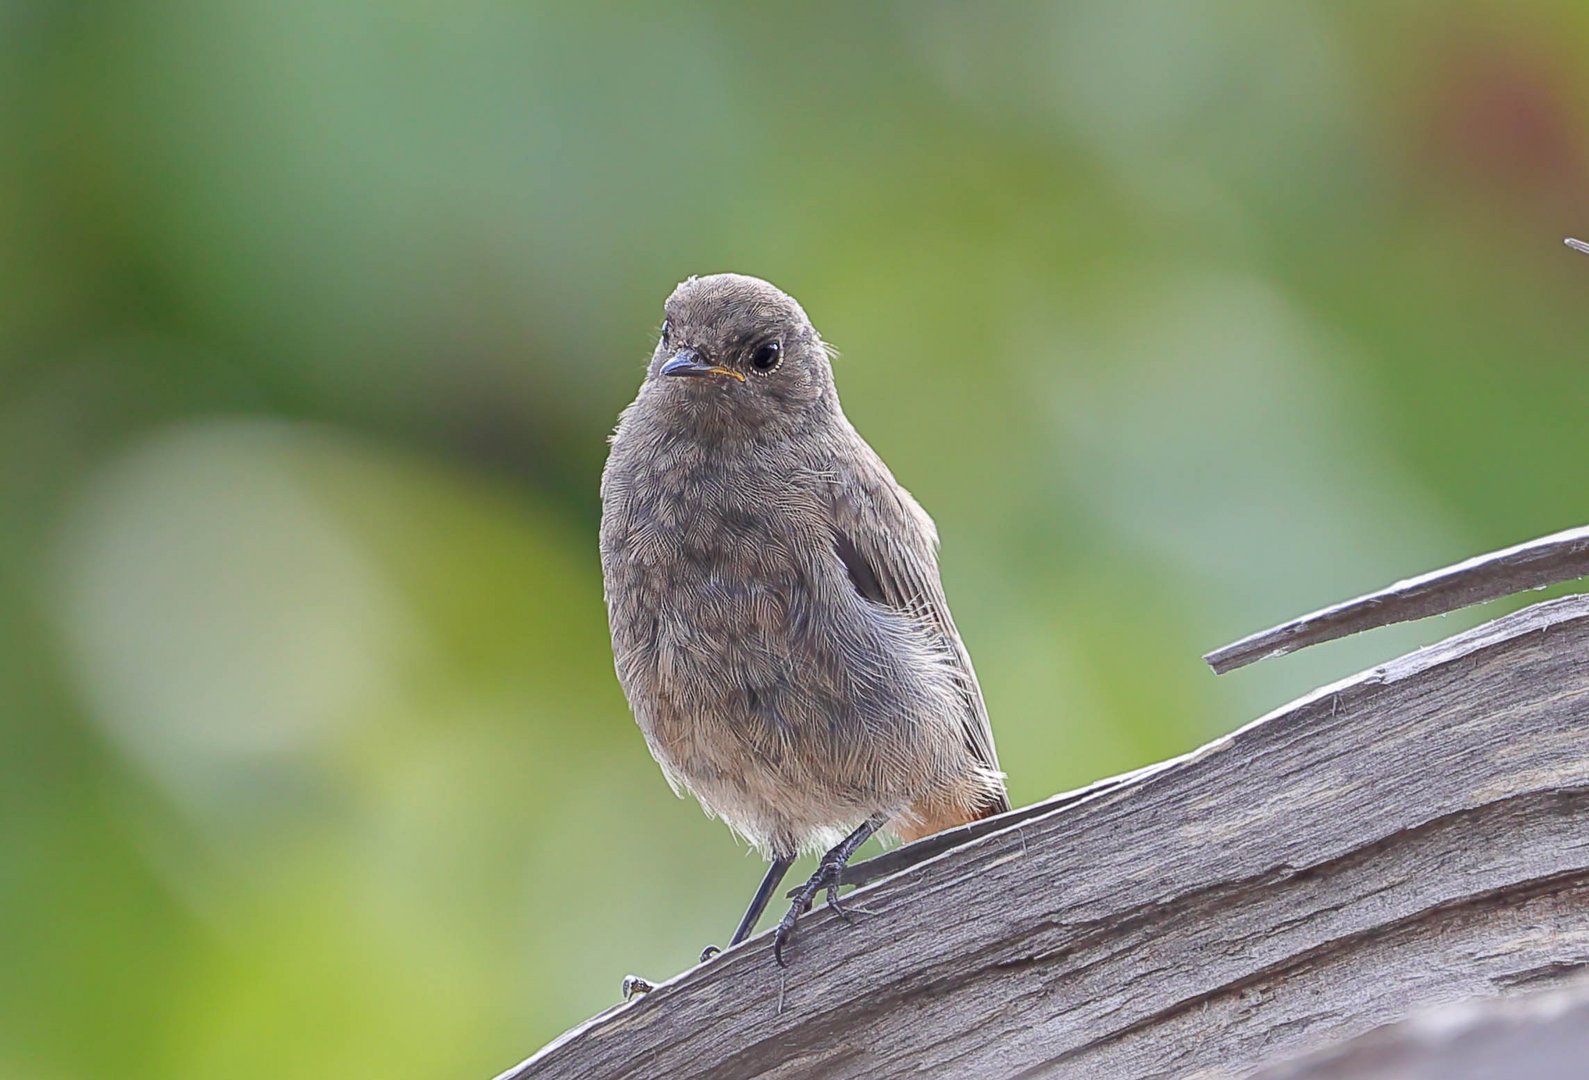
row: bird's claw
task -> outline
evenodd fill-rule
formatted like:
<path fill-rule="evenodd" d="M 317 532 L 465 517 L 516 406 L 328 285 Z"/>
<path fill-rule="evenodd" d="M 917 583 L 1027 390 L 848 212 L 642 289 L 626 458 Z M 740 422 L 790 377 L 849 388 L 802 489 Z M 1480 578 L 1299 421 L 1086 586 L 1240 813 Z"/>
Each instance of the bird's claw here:
<path fill-rule="evenodd" d="M 655 989 L 654 984 L 640 976 L 632 974 L 625 976 L 622 982 L 622 994 L 625 1001 L 631 1001 L 636 997 L 650 992 Z"/>
<path fill-rule="evenodd" d="M 709 944 L 700 951 L 699 958 L 699 962 L 704 963 L 708 961 L 723 952 L 719 947 Z"/>
<path fill-rule="evenodd" d="M 846 923 L 853 921 L 847 906 L 840 904 L 839 899 L 837 873 L 834 873 L 833 880 L 825 885 L 827 907 L 831 909 Z"/>
<path fill-rule="evenodd" d="M 774 955 L 779 967 L 788 967 L 783 955 L 784 947 L 791 937 L 801 915 L 810 911 L 816 895 L 825 891 L 828 906 L 847 923 L 852 918 L 838 900 L 838 890 L 845 861 L 824 857 L 808 882 L 786 894 L 792 901 L 791 906 L 778 925 L 774 938 Z"/>

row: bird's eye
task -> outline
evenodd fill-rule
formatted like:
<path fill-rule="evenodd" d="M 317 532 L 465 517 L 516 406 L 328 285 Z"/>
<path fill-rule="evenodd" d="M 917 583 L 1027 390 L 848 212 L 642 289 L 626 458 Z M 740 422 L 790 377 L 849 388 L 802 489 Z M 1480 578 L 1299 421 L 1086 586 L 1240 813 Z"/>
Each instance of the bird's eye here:
<path fill-rule="evenodd" d="M 660 338 L 662 346 L 666 346 L 669 342 L 671 330 L 671 325 L 669 321 L 665 319 L 661 327 Z"/>
<path fill-rule="evenodd" d="M 778 367 L 782 358 L 781 343 L 775 340 L 762 343 L 752 352 L 750 360 L 751 366 L 758 372 L 764 374 L 770 373 Z"/>

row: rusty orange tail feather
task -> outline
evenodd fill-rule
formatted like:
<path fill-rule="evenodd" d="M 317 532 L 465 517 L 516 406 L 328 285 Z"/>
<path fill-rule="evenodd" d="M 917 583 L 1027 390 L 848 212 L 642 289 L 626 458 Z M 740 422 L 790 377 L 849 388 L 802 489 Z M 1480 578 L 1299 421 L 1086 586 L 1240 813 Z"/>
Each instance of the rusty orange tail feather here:
<path fill-rule="evenodd" d="M 987 801 L 972 809 L 939 803 L 919 802 L 912 807 L 913 819 L 907 823 L 902 822 L 894 827 L 894 831 L 902 842 L 906 843 L 974 821 L 993 816 L 1009 809 L 1007 798 L 1001 795 L 1000 799 Z"/>

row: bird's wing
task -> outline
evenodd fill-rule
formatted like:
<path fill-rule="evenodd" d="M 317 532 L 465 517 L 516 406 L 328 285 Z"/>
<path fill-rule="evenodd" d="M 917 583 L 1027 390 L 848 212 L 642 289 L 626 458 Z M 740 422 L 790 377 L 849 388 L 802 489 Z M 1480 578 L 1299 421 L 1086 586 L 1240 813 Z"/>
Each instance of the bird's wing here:
<path fill-rule="evenodd" d="M 857 455 L 836 468 L 833 509 L 834 546 L 857 592 L 866 599 L 908 615 L 941 636 L 951 658 L 965 706 L 963 716 L 965 744 L 979 762 L 997 774 L 999 768 L 988 714 L 968 652 L 953 621 L 941 583 L 937 562 L 938 535 L 931 519 L 909 493 L 899 486 L 881 459 L 856 435 Z M 1010 808 L 1001 788 L 997 801 L 987 809 L 993 814 Z"/>

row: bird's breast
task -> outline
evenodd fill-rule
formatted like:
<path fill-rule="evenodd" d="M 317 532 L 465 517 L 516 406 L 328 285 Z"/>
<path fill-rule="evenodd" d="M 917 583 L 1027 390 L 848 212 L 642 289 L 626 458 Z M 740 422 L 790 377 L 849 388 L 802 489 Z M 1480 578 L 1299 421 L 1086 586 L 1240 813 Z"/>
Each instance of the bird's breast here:
<path fill-rule="evenodd" d="M 797 469 L 717 461 L 688 451 L 652 458 L 627 470 L 608 470 L 603 499 L 602 557 L 612 632 L 620 677 L 631 697 L 657 693 L 695 706 L 777 678 L 791 666 L 795 639 L 801 633 L 812 596 L 824 589 L 833 561 L 819 490 Z"/>

